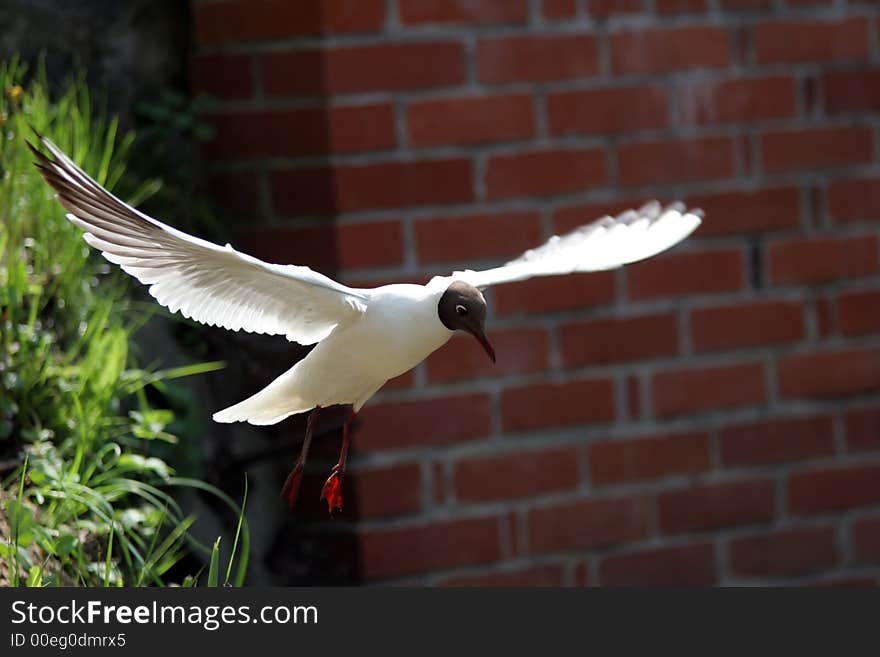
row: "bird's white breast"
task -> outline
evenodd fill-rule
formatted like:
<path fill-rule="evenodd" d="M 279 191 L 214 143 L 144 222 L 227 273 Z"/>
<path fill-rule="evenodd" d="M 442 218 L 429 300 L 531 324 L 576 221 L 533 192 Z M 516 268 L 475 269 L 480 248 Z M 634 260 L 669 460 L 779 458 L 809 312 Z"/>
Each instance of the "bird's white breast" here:
<path fill-rule="evenodd" d="M 391 377 L 396 376 L 414 367 L 435 350 L 447 342 L 453 333 L 441 323 L 438 314 L 439 295 L 422 285 L 387 285 L 376 290 L 358 327 L 352 327 L 361 342 L 374 351 L 370 356 L 371 362 L 384 361 L 379 369 L 392 372 Z"/>
<path fill-rule="evenodd" d="M 352 403 L 357 407 L 378 390 L 386 381 L 415 367 L 431 353 L 447 342 L 453 333 L 442 324 L 438 315 L 438 302 L 442 292 L 425 286 L 400 284 L 381 287 L 371 291 L 371 297 L 364 314 L 349 325 L 337 328 L 329 337 L 317 345 L 301 365 L 303 380 L 309 382 L 309 388 L 327 393 L 327 398 L 314 401 L 324 406 L 333 403 Z"/>

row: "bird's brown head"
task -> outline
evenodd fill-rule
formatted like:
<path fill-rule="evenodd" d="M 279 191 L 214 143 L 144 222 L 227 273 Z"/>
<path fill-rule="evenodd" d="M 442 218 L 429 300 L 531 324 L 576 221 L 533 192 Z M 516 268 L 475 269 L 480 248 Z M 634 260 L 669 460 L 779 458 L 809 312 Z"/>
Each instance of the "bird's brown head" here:
<path fill-rule="evenodd" d="M 485 334 L 485 324 L 487 309 L 486 301 L 482 294 L 477 288 L 462 281 L 454 281 L 445 291 L 441 297 L 438 306 L 438 313 L 440 320 L 447 329 L 454 330 L 463 330 L 474 336 L 484 349 L 491 360 L 495 362 L 495 351 Z"/>

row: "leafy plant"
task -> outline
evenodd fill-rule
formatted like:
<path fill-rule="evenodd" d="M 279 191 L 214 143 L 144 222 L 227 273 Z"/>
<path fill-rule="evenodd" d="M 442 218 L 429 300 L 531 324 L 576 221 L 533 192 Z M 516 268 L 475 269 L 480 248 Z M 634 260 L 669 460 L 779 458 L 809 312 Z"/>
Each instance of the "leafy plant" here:
<path fill-rule="evenodd" d="M 156 447 L 178 440 L 170 428 L 176 417 L 172 409 L 155 407 L 155 400 L 166 400 L 171 379 L 221 368 L 221 363 L 206 363 L 168 370 L 138 368 L 132 353 L 133 335 L 148 317 L 127 300 L 127 279 L 91 253 L 35 169 L 26 142 L 34 129 L 48 136 L 110 190 L 120 185 L 134 139 L 132 134 L 119 135 L 117 122 L 94 108 L 82 75 L 71 79 L 58 96 L 49 98 L 49 86 L 40 70 L 25 84 L 25 67 L 13 60 L 0 65 L 0 391 L 0 477 L 6 472 L 0 494 L 0 580 L 15 585 L 163 585 L 180 560 L 194 552 L 208 558 L 212 549 L 195 541 L 188 531 L 196 519 L 184 513 L 172 494 L 177 488 L 190 487 L 218 496 L 238 515 L 241 544 L 235 576 L 231 578 L 235 549 L 229 560 L 226 582 L 242 585 L 248 558 L 249 537 L 242 509 L 219 490 L 203 482 L 177 476 Z M 135 204 L 156 191 L 159 183 L 150 181 L 123 195 Z M 183 584 L 194 584 L 198 577 L 187 577 Z"/>

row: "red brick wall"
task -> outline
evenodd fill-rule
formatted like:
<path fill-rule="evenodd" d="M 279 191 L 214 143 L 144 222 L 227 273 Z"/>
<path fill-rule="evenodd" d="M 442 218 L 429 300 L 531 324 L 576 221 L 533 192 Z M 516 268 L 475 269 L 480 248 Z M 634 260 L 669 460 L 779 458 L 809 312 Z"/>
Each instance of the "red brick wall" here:
<path fill-rule="evenodd" d="M 877 581 L 880 574 L 880 255 L 875 220 L 880 219 L 880 166 L 877 162 L 880 97 L 880 32 L 876 4 L 836 0 L 622 0 L 195 0 L 194 88 L 218 96 L 217 137 L 208 149 L 219 198 L 237 214 L 237 243 L 263 257 L 309 264 L 361 284 L 423 279 L 436 272 L 497 262 L 561 231 L 649 198 L 683 198 L 706 209 L 705 225 L 676 251 L 621 271 L 532 281 L 491 290 L 490 328 L 500 359 L 494 368 L 471 340 L 456 340 L 367 405 L 356 441 L 356 521 L 352 522 L 363 580 L 426 583 L 646 585 Z"/>

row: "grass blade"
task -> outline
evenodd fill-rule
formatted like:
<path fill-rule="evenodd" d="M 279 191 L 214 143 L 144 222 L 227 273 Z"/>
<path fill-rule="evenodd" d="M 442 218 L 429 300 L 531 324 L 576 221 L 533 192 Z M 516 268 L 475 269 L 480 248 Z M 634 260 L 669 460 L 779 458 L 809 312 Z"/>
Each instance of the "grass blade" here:
<path fill-rule="evenodd" d="M 219 551 L 220 537 L 218 537 L 215 542 L 212 550 L 207 585 L 209 587 L 217 587 L 219 580 Z"/>
<path fill-rule="evenodd" d="M 225 581 L 225 585 L 229 585 L 230 576 L 238 545 L 240 533 L 242 528 L 247 500 L 248 490 L 248 483 L 247 476 L 245 476 L 244 490 L 243 497 L 231 554 L 227 566 Z M 243 582 L 239 581 L 237 576 L 235 585 L 241 587 Z M 243 581 L 243 573 L 241 573 L 241 578 Z M 245 556 L 245 561 L 248 559 Z"/>

